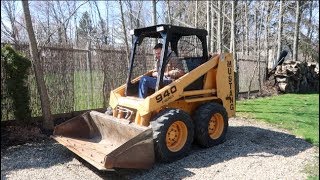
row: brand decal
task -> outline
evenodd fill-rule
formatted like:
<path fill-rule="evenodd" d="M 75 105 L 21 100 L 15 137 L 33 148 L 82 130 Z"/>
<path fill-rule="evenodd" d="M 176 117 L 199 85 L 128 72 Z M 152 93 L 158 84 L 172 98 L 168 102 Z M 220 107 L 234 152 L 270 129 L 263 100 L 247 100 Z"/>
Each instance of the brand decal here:
<path fill-rule="evenodd" d="M 161 103 L 160 102 L 164 103 L 168 101 L 175 96 L 173 94 L 178 91 L 177 90 L 176 86 L 173 86 L 169 88 L 170 89 L 165 90 L 165 92 L 156 96 L 156 99 L 157 103 Z"/>
<path fill-rule="evenodd" d="M 229 92 L 228 97 L 227 95 L 226 100 L 229 100 L 230 104 L 230 110 L 234 110 L 234 98 L 232 88 L 233 90 L 232 86 L 233 88 L 233 78 L 232 63 L 230 59 L 229 61 L 227 61 L 228 76 Z"/>

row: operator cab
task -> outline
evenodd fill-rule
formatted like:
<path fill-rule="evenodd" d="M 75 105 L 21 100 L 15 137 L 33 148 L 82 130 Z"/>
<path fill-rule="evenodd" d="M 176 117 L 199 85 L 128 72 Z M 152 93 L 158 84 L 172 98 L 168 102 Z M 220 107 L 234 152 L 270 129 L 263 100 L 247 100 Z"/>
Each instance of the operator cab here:
<path fill-rule="evenodd" d="M 166 66 L 168 62 L 168 54 L 170 49 L 175 52 L 184 65 L 186 73 L 191 71 L 208 60 L 207 42 L 206 41 L 207 31 L 203 29 L 199 29 L 169 25 L 165 24 L 161 24 L 159 25 L 136 29 L 131 30 L 130 33 L 132 36 L 132 47 L 130 55 L 130 60 L 129 69 L 127 77 L 126 88 L 125 92 L 126 96 L 137 96 L 138 92 L 138 87 L 139 81 L 135 81 L 131 78 L 135 78 L 141 75 L 151 75 L 147 70 L 154 69 L 154 65 L 155 61 L 153 55 L 153 46 L 160 41 L 163 45 L 160 60 L 160 67 L 158 71 L 159 76 L 157 77 L 157 81 L 155 91 L 157 91 L 163 87 L 163 78 Z M 191 90 L 202 89 L 203 83 L 203 76 L 186 88 L 186 90 Z"/>

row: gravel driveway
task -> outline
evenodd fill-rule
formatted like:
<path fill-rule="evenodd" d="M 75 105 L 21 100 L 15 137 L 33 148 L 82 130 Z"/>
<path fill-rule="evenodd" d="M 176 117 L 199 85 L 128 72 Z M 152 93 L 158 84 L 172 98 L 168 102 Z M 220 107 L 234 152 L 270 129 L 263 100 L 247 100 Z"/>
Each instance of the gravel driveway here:
<path fill-rule="evenodd" d="M 151 170 L 135 170 L 119 169 L 112 171 L 98 171 L 93 167 L 62 146 L 52 140 L 48 140 L 40 143 L 34 143 L 11 147 L 6 150 L 1 152 L 1 179 L 46 179 L 50 180 L 71 179 L 83 179 L 87 180 L 92 179 L 158 179 L 230 179 L 306 179 L 307 176 L 304 169 L 306 165 L 312 163 L 318 155 L 318 150 L 305 141 L 286 132 L 256 121 L 237 118 L 233 118 L 229 120 L 229 128 L 226 142 L 220 145 L 207 149 L 203 149 L 195 145 L 188 156 L 178 161 L 168 164 L 155 164 Z"/>

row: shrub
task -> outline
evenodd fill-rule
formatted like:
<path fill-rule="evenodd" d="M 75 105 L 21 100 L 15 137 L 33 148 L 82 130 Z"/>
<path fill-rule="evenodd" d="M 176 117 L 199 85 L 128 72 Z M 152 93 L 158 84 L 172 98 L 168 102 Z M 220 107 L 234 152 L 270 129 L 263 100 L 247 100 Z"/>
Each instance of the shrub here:
<path fill-rule="evenodd" d="M 11 46 L 5 45 L 1 50 L 1 61 L 3 61 L 4 69 L 6 74 L 5 79 L 6 86 L 9 97 L 12 99 L 13 103 L 14 115 L 17 120 L 30 120 L 31 116 L 31 111 L 29 106 L 30 98 L 28 87 L 26 84 L 26 82 L 28 75 L 28 71 L 31 66 L 31 63 L 29 59 L 16 52 Z"/>

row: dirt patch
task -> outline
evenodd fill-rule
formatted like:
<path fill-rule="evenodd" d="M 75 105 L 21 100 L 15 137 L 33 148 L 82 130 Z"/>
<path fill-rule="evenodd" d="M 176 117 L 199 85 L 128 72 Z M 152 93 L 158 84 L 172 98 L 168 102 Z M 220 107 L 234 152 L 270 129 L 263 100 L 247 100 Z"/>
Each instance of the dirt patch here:
<path fill-rule="evenodd" d="M 22 125 L 14 124 L 16 125 L 11 125 L 1 126 L 1 150 L 3 150 L 11 146 L 21 145 L 30 142 L 39 142 L 44 140 L 47 139 L 47 136 L 43 134 L 42 133 L 40 128 L 34 125 Z"/>

